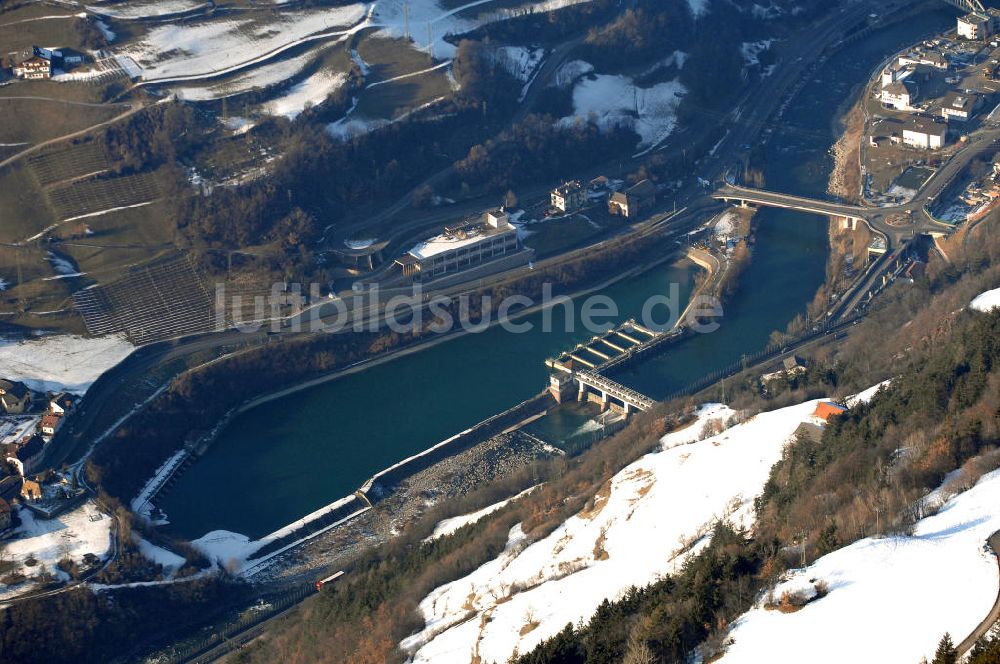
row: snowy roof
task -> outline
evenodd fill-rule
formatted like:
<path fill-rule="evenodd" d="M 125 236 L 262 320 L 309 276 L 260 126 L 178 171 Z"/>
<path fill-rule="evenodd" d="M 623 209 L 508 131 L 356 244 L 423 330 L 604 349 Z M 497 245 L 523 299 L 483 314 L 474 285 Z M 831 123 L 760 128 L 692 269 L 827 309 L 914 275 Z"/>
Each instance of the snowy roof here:
<path fill-rule="evenodd" d="M 418 244 L 410 250 L 409 254 L 420 260 L 424 260 L 445 252 L 474 245 L 486 238 L 505 233 L 516 233 L 516 229 L 509 226 L 497 229 L 484 224 L 476 224 L 449 230 L 443 233 Z"/>

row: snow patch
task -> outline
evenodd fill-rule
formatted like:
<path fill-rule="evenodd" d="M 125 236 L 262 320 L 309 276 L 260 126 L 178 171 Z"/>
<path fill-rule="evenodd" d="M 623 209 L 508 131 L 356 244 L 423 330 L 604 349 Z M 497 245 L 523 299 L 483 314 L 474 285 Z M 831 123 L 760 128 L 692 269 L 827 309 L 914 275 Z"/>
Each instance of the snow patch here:
<path fill-rule="evenodd" d="M 1000 288 L 987 291 L 979 295 L 971 301 L 970 307 L 975 310 L 988 313 L 996 309 L 1000 308 Z"/>
<path fill-rule="evenodd" d="M 110 336 L 90 339 L 69 335 L 39 337 L 21 341 L 0 340 L 0 376 L 7 379 L 23 381 L 32 389 L 38 391 L 67 391 L 82 395 L 100 375 L 120 362 L 134 350 L 134 346 L 119 337 Z"/>
<path fill-rule="evenodd" d="M 969 635 L 991 608 L 998 588 L 997 560 L 984 546 L 988 537 L 1000 528 L 1000 515 L 994 507 L 1000 503 L 1000 470 L 982 477 L 975 487 L 949 501 L 938 514 L 919 521 L 912 537 L 867 538 L 822 557 L 805 569 L 795 571 L 775 590 L 775 596 L 823 580 L 830 592 L 791 614 L 756 607 L 735 622 L 731 637 L 735 640 L 722 660 L 726 664 L 744 662 L 799 662 L 803 652 L 810 652 L 810 662 L 881 661 L 916 662 L 932 653 L 945 630 L 957 640 Z M 829 639 L 831 626 L 850 625 L 850 638 Z M 948 610 L 928 610 L 927 597 Z M 820 642 L 824 644 L 819 650 L 812 646 Z"/>
<path fill-rule="evenodd" d="M 431 541 L 451 534 L 463 527 L 477 522 L 484 517 L 501 509 L 510 503 L 533 491 L 536 487 L 531 487 L 510 498 L 503 500 L 471 513 L 442 520 L 435 527 L 433 533 L 424 541 Z"/>
<path fill-rule="evenodd" d="M 265 112 L 273 115 L 284 116 L 292 120 L 308 107 L 320 104 L 326 100 L 327 96 L 345 84 L 347 77 L 345 73 L 326 70 L 320 70 L 292 87 L 283 95 L 265 104 L 263 108 Z"/>

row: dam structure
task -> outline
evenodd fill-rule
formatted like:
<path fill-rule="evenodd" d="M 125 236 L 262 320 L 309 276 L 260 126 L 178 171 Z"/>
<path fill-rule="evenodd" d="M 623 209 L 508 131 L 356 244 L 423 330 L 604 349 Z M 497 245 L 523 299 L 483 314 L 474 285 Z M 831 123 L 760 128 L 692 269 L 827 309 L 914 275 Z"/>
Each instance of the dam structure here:
<path fill-rule="evenodd" d="M 553 359 L 546 360 L 546 365 L 550 370 L 550 392 L 559 403 L 571 399 L 600 403 L 602 411 L 617 411 L 626 417 L 634 411 L 645 411 L 655 406 L 656 400 L 609 378 L 605 373 L 613 368 L 623 367 L 663 344 L 683 336 L 683 331 L 675 327 L 665 332 L 654 331 L 631 319 L 618 326 L 583 343 Z"/>

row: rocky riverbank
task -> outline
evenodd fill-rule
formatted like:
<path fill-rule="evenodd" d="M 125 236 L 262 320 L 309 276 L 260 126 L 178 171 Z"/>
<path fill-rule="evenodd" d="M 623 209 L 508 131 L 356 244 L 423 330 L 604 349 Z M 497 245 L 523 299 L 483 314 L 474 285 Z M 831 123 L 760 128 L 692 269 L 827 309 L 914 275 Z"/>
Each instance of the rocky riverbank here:
<path fill-rule="evenodd" d="M 321 535 L 284 555 L 271 567 L 255 577 L 255 581 L 271 580 L 284 582 L 300 580 L 308 581 L 343 566 L 369 548 L 380 545 L 401 532 L 404 526 L 436 510 L 442 512 L 442 517 L 454 516 L 455 512 L 474 511 L 476 507 L 465 510 L 461 505 L 462 497 L 487 485 L 499 483 L 517 473 L 539 459 L 550 457 L 558 451 L 528 434 L 516 430 L 496 435 L 470 449 L 445 459 L 411 476 L 397 486 L 391 495 L 357 518 Z M 440 508 L 447 503 L 454 503 L 457 509 L 446 513 Z"/>

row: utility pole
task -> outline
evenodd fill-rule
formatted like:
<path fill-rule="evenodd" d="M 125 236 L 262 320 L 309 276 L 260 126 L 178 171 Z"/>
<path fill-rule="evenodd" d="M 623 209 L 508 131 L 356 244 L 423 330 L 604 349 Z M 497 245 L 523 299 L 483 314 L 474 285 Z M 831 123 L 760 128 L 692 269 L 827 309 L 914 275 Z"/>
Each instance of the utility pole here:
<path fill-rule="evenodd" d="M 410 40 L 409 15 L 409 4 L 408 0 L 404 0 L 402 10 L 403 8 L 404 24 L 404 39 L 408 41 Z"/>
<path fill-rule="evenodd" d="M 431 59 L 433 60 L 434 56 L 433 36 L 432 29 L 432 25 L 430 21 L 427 24 L 428 50 Z"/>

